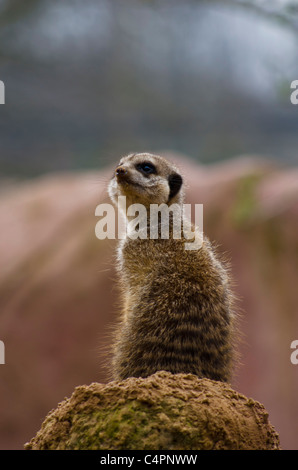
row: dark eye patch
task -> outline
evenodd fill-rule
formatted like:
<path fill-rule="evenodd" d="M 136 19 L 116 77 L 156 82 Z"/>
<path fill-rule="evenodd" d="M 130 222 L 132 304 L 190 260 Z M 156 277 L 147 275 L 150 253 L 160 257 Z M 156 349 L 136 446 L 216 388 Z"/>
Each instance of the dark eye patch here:
<path fill-rule="evenodd" d="M 157 172 L 156 167 L 150 162 L 144 162 L 136 164 L 136 169 L 145 175 L 154 174 L 158 173 Z"/>

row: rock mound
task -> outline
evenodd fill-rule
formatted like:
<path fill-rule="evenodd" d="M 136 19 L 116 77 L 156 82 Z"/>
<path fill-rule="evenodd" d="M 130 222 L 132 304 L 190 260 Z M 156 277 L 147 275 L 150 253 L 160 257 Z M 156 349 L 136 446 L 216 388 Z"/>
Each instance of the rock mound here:
<path fill-rule="evenodd" d="M 84 450 L 88 449 L 131 450 L 180 450 L 259 449 L 270 450 L 279 449 L 279 437 L 268 419 L 268 414 L 262 405 L 236 392 L 227 384 L 206 379 L 201 379 L 191 374 L 173 374 L 163 371 L 146 378 L 130 378 L 120 382 L 111 382 L 105 385 L 97 383 L 77 387 L 71 397 L 60 403 L 57 408 L 49 413 L 36 436 L 25 445 L 25 449 L 38 450 Z"/>

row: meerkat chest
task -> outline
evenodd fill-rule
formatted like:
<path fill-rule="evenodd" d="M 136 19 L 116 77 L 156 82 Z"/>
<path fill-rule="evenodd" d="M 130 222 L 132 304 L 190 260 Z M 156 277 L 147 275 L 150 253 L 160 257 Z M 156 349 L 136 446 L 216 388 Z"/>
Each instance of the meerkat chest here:
<path fill-rule="evenodd" d="M 133 280 L 138 283 L 143 281 L 147 282 L 158 271 L 162 271 L 171 270 L 174 263 L 175 255 L 175 250 L 172 244 L 167 240 L 161 240 L 139 239 L 133 240 L 129 239 L 125 239 L 119 247 L 118 254 L 119 265 L 121 274 L 127 278 Z"/>
<path fill-rule="evenodd" d="M 150 243 L 146 240 L 132 240 L 126 239 L 119 248 L 119 252 L 118 253 L 121 266 L 121 270 L 128 275 L 133 276 L 147 276 L 152 269 L 154 262 L 154 256 L 150 247 Z"/>

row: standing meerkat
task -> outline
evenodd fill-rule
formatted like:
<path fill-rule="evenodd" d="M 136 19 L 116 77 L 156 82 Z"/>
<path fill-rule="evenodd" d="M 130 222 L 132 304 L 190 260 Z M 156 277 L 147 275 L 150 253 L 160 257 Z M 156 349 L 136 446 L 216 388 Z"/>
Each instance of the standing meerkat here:
<path fill-rule="evenodd" d="M 229 287 L 229 278 L 227 270 L 218 259 L 209 241 L 205 236 L 199 248 L 195 250 L 185 250 L 186 239 L 183 234 L 179 239 L 173 238 L 173 218 L 170 218 L 170 235 L 168 239 L 161 238 L 159 230 L 157 239 L 143 238 L 132 239 L 128 236 L 119 242 L 117 265 L 122 293 L 122 318 L 115 337 L 112 368 L 114 380 L 121 380 L 130 377 L 146 377 L 158 371 L 163 370 L 174 373 L 191 373 L 201 377 L 222 381 L 230 381 L 233 359 L 233 350 L 234 316 L 232 311 L 233 297 Z M 145 153 L 127 155 L 121 159 L 109 184 L 109 196 L 116 205 L 119 196 L 126 196 L 127 207 L 136 203 L 144 205 L 149 212 L 150 204 L 182 205 L 184 200 L 183 179 L 178 169 L 163 157 Z M 148 228 L 150 219 L 148 214 Z"/>

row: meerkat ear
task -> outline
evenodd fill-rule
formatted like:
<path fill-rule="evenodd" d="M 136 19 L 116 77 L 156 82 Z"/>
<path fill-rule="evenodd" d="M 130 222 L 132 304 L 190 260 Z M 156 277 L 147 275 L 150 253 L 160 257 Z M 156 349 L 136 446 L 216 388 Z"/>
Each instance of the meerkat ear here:
<path fill-rule="evenodd" d="M 183 181 L 183 180 L 180 174 L 174 173 L 169 176 L 168 181 L 170 190 L 169 197 L 169 201 L 178 193 L 182 185 Z"/>

